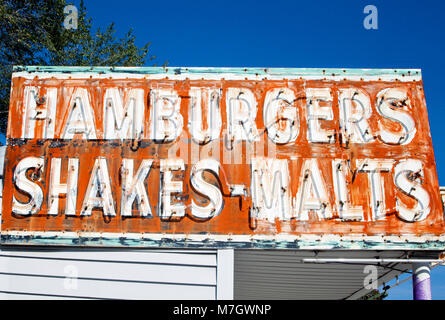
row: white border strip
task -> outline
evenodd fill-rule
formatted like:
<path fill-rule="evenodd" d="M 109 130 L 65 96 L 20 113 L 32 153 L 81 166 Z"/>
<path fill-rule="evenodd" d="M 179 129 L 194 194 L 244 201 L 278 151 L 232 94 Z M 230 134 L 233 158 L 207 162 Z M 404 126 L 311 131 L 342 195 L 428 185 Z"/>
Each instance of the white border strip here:
<path fill-rule="evenodd" d="M 258 74 L 260 75 L 227 73 L 209 74 L 205 73 L 199 74 L 194 73 L 176 74 L 149 74 L 117 73 L 109 73 L 101 74 L 97 72 L 75 72 L 71 73 L 47 72 L 31 72 L 21 71 L 12 74 L 12 78 L 23 78 L 29 80 L 45 80 L 49 79 L 64 80 L 74 79 L 75 80 L 99 80 L 103 79 L 124 80 L 138 79 L 157 80 L 163 79 L 174 80 L 215 80 L 219 81 L 224 80 L 253 80 L 257 81 L 268 80 L 314 80 L 337 81 L 360 81 L 409 82 L 422 80 L 421 74 L 407 75 L 403 76 L 396 74 L 367 75 L 329 74 L 300 75 L 296 74 L 290 75 L 270 75 Z"/>
<path fill-rule="evenodd" d="M 234 300 L 234 249 L 217 249 L 217 293 L 216 300 Z"/>
<path fill-rule="evenodd" d="M 47 238 L 55 237 L 68 238 L 97 238 L 118 239 L 122 238 L 132 240 L 142 240 L 147 239 L 156 241 L 160 241 L 164 239 L 173 240 L 206 241 L 246 242 L 257 241 L 287 242 L 304 241 L 320 241 L 320 243 L 350 241 L 368 241 L 378 243 L 383 243 L 387 242 L 394 243 L 410 243 L 445 242 L 445 234 L 441 235 L 425 235 L 419 236 L 411 235 L 389 236 L 382 235 L 380 236 L 360 234 L 354 235 L 337 235 L 333 234 L 321 235 L 310 234 L 294 235 L 230 235 L 196 234 L 136 233 L 120 233 L 98 232 L 54 232 L 32 231 L 2 231 L 0 235 L 16 237 L 25 236 Z"/>

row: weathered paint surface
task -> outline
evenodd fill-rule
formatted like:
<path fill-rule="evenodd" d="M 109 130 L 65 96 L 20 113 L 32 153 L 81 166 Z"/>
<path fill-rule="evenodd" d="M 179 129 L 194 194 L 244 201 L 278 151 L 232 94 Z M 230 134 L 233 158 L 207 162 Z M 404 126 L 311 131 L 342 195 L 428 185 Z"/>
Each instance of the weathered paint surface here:
<path fill-rule="evenodd" d="M 13 76 L 8 128 L 2 219 L 2 243 L 115 246 L 286 248 L 385 248 L 436 249 L 444 244 L 444 220 L 420 70 L 169 68 L 17 67 Z"/>

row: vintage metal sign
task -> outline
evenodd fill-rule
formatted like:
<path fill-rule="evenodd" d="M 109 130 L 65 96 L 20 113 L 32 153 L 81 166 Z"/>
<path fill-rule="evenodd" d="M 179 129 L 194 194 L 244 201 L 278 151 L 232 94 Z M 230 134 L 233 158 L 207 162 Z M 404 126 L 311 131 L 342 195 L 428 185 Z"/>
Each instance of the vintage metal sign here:
<path fill-rule="evenodd" d="M 190 247 L 332 248 L 437 248 L 443 245 L 444 221 L 420 70 L 386 70 L 190 68 L 17 67 L 13 73 L 7 140 L 1 235 L 3 243 L 32 244 Z"/>

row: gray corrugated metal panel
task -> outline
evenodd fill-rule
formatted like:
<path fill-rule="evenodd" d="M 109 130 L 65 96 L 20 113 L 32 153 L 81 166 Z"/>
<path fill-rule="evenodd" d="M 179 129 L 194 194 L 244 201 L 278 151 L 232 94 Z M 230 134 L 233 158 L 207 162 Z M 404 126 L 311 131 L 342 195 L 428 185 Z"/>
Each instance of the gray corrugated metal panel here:
<path fill-rule="evenodd" d="M 239 262 L 240 264 L 251 265 L 255 265 L 261 262 L 261 265 L 257 265 L 263 269 L 272 269 L 279 268 L 283 270 L 289 269 L 294 270 L 295 268 L 308 269 L 324 269 L 328 268 L 331 269 L 335 269 L 336 263 L 324 263 L 326 264 L 318 263 L 302 263 L 299 261 L 286 261 L 282 262 L 276 260 L 271 262 L 267 261 L 248 259 L 240 259 Z M 357 264 L 349 263 L 340 269 L 345 270 L 351 269 L 352 270 L 357 269 Z"/>
<path fill-rule="evenodd" d="M 358 277 L 363 274 L 364 266 L 363 267 L 357 269 L 351 270 L 351 269 L 343 271 L 337 269 L 333 270 L 328 268 L 322 269 L 312 269 L 314 270 L 306 269 L 296 269 L 291 272 L 282 272 L 281 269 L 277 268 L 274 270 L 264 270 L 259 267 L 258 268 L 254 267 L 250 270 L 244 269 L 239 272 L 237 268 L 237 275 L 235 279 L 239 277 L 245 277 L 250 275 L 261 276 L 273 276 L 279 273 L 281 277 L 291 278 L 296 277 L 308 277 L 312 275 L 316 277 L 323 277 L 323 275 L 327 275 L 330 277 L 339 276 L 343 276 L 354 277 L 355 275 L 359 275 Z"/>
<path fill-rule="evenodd" d="M 280 258 L 280 261 L 285 261 L 306 258 L 360 258 L 372 258 L 376 257 L 387 258 L 396 258 L 403 257 L 408 253 L 414 256 L 415 252 L 411 252 L 398 250 L 383 250 L 379 251 L 373 250 L 328 250 L 324 251 L 304 250 L 253 250 L 237 249 L 236 252 L 238 254 L 237 259 L 252 258 L 258 258 L 267 257 L 268 260 L 273 261 L 274 258 Z M 421 255 L 423 257 L 432 255 L 434 257 L 442 251 L 429 251 L 427 252 L 422 252 Z"/>
<path fill-rule="evenodd" d="M 366 264 L 346 264 L 342 263 L 314 264 L 301 263 L 301 258 L 315 257 L 320 258 L 398 258 L 405 257 L 407 252 L 399 251 L 321 251 L 317 252 L 299 251 L 284 251 L 276 252 L 263 250 L 258 251 L 236 250 L 235 255 L 235 299 L 344 299 L 352 296 L 356 299 L 366 294 L 369 290 L 364 290 L 364 280 L 368 274 L 363 272 Z M 393 270 L 377 266 L 379 285 L 388 281 L 409 268 L 408 264 L 391 264 L 385 265 L 402 271 Z"/>
<path fill-rule="evenodd" d="M 279 290 L 268 291 L 267 300 L 277 300 L 286 299 L 297 300 L 314 299 L 327 300 L 325 299 L 334 300 L 340 300 L 348 293 L 340 290 L 335 290 L 328 292 L 324 290 L 316 292 L 308 289 L 309 290 L 304 290 L 287 292 Z M 265 295 L 261 292 L 265 290 L 261 288 L 255 288 L 251 290 L 244 290 L 239 293 L 240 296 L 242 296 L 242 299 L 247 299 L 264 300 Z"/>
<path fill-rule="evenodd" d="M 236 285 L 245 282 L 265 283 L 269 282 L 278 284 L 281 283 L 293 283 L 291 282 L 300 283 L 312 282 L 315 280 L 323 280 L 323 283 L 338 283 L 337 279 L 332 279 L 333 275 L 325 273 L 325 274 L 316 275 L 312 274 L 300 274 L 293 277 L 286 276 L 286 279 L 282 276 L 278 276 L 270 275 L 258 277 L 258 275 L 245 275 L 236 277 L 235 280 Z M 363 283 L 363 274 L 355 276 L 348 277 L 349 280 Z"/>
<path fill-rule="evenodd" d="M 257 271 L 258 269 L 247 272 L 239 272 L 237 271 L 235 279 L 243 279 L 250 278 L 266 277 L 276 279 L 281 278 L 282 280 L 285 276 L 286 279 L 315 278 L 321 278 L 326 277 L 331 278 L 335 276 L 347 276 L 351 278 L 361 278 L 362 274 L 358 273 L 357 271 L 363 272 L 363 268 L 357 269 L 354 272 L 350 271 L 346 272 L 336 271 L 331 271 L 330 269 L 318 270 L 307 270 L 299 271 L 297 270 L 293 273 L 283 273 L 278 271 L 280 270 L 275 270 L 275 272 L 267 272 Z"/>
<path fill-rule="evenodd" d="M 16 299 L 16 295 L 55 298 L 130 299 L 216 299 L 217 289 L 217 271 L 216 250 L 197 251 L 190 252 L 186 250 L 116 250 L 73 248 L 66 250 L 61 248 L 57 249 L 15 248 L 8 247 L 0 252 L 0 298 Z M 73 290 L 71 285 L 66 285 L 67 281 L 73 281 L 77 284 Z"/>
<path fill-rule="evenodd" d="M 285 279 L 277 277 L 271 277 L 269 276 L 263 280 L 258 280 L 258 277 L 253 276 L 251 277 L 242 277 L 242 281 L 240 278 L 235 279 L 237 285 L 241 283 L 255 282 L 255 284 L 261 283 L 262 284 L 272 284 L 276 285 L 285 284 L 290 284 L 301 285 L 309 283 L 315 286 L 318 282 L 313 280 L 323 280 L 323 285 L 331 285 L 329 284 L 339 285 L 337 279 L 332 279 L 332 275 L 324 277 L 312 275 L 310 276 L 304 275 L 306 276 L 301 276 L 292 278 L 288 277 Z M 363 284 L 363 277 L 362 275 L 359 277 L 353 277 L 355 278 L 348 277 L 348 283 L 354 283 Z"/>
<path fill-rule="evenodd" d="M 350 288 L 349 283 L 331 283 L 329 284 L 321 283 L 321 281 L 313 281 L 310 283 L 294 283 L 290 282 L 286 284 L 287 283 L 277 283 L 277 284 L 257 282 L 253 283 L 252 282 L 247 286 L 239 286 L 238 289 L 249 290 L 258 290 L 259 287 L 269 292 L 277 291 L 284 292 L 295 292 L 295 290 L 307 290 L 306 293 L 311 293 L 319 291 L 344 291 L 349 292 Z M 237 287 L 238 283 L 234 286 Z M 239 284 L 242 285 L 242 283 Z"/>
<path fill-rule="evenodd" d="M 277 296 L 267 299 L 269 300 L 296 300 L 295 296 L 278 295 Z M 304 299 L 309 300 L 324 300 L 326 299 L 324 295 L 309 295 Z M 243 298 L 243 300 L 261 300 L 262 298 L 262 296 L 256 296 L 244 295 Z M 338 300 L 342 299 L 340 297 L 332 296 L 331 300 Z"/>
<path fill-rule="evenodd" d="M 332 295 L 332 294 L 344 296 L 349 294 L 349 289 L 345 288 L 336 288 L 334 287 L 326 289 L 327 288 L 315 288 L 305 287 L 299 289 L 299 294 L 304 294 L 304 295 L 308 294 L 310 295 L 315 294 L 319 294 Z M 279 294 L 285 294 L 290 296 L 294 295 L 295 298 L 295 290 L 275 289 L 274 287 L 273 289 L 261 286 L 255 286 L 248 290 L 244 289 L 244 292 L 261 292 L 267 289 L 268 295 L 269 293 L 269 298 L 273 298 L 274 295 Z"/>
<path fill-rule="evenodd" d="M 281 273 L 278 269 L 275 273 L 267 272 L 259 272 L 253 269 L 251 273 L 239 273 L 235 272 L 235 281 L 239 280 L 249 275 L 255 274 L 256 278 L 267 277 L 272 276 L 279 273 L 282 279 L 290 279 L 309 278 L 311 277 L 315 279 L 331 278 L 336 277 L 341 277 L 351 279 L 359 278 L 364 276 L 363 272 L 363 268 L 355 271 L 343 272 L 332 272 L 328 269 L 323 270 L 319 271 L 309 272 L 302 272 L 294 271 L 299 274 L 295 276 L 291 274 L 285 273 Z M 255 278 L 252 275 L 249 279 Z"/>
<path fill-rule="evenodd" d="M 244 275 L 261 273 L 268 274 L 277 274 L 278 270 L 280 275 L 290 276 L 299 274 L 303 275 L 308 274 L 323 274 L 327 271 L 334 273 L 344 274 L 347 273 L 353 273 L 359 270 L 363 270 L 363 265 L 358 265 L 330 263 L 322 264 L 309 264 L 295 263 L 294 267 L 290 266 L 282 267 L 279 266 L 275 267 L 263 267 L 260 265 L 240 263 L 241 264 L 236 264 L 237 268 L 237 272 Z M 346 267 L 342 268 L 343 265 Z"/>
<path fill-rule="evenodd" d="M 290 276 L 298 272 L 302 274 L 316 274 L 329 271 L 330 274 L 351 274 L 358 271 L 363 271 L 363 265 L 355 265 L 351 266 L 350 264 L 329 264 L 319 265 L 295 263 L 295 266 L 290 266 L 282 267 L 277 265 L 276 267 L 270 267 L 259 265 L 252 264 L 249 266 L 245 264 L 238 265 L 237 270 L 238 272 L 243 273 L 243 272 L 248 274 L 253 273 L 257 274 L 260 273 L 266 274 L 268 273 L 275 274 L 278 272 L 282 275 Z M 345 268 L 341 268 L 344 265 Z"/>
<path fill-rule="evenodd" d="M 347 294 L 346 292 L 338 291 L 314 293 L 310 293 L 310 291 L 305 292 L 303 299 L 301 295 L 297 296 L 292 292 L 288 292 L 276 291 L 270 293 L 267 300 L 286 299 L 299 300 L 303 300 L 312 299 L 313 296 L 318 296 L 317 299 L 324 300 L 331 300 L 335 299 L 340 301 L 344 295 Z M 252 291 L 244 292 L 243 298 L 246 297 L 254 298 L 258 300 L 263 300 L 261 295 L 256 294 Z M 326 297 L 329 296 L 329 298 Z"/>
<path fill-rule="evenodd" d="M 285 282 L 284 280 L 280 281 L 262 281 L 257 279 L 253 281 L 253 279 L 248 282 L 240 281 L 235 283 L 235 288 L 241 289 L 243 286 L 254 287 L 259 287 L 259 286 L 271 288 L 278 288 L 281 290 L 292 290 L 300 288 L 308 288 L 312 289 L 323 288 L 350 288 L 352 284 L 352 286 L 358 286 L 357 290 L 363 286 L 363 279 L 360 281 L 345 281 L 342 283 L 338 281 L 324 281 L 324 279 L 316 279 L 312 278 L 312 279 L 293 281 L 292 280 Z"/>

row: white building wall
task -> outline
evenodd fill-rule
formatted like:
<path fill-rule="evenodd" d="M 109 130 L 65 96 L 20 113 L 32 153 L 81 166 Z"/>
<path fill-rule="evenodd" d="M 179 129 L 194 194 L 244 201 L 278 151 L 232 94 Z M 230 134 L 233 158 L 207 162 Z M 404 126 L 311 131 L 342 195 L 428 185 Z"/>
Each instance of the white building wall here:
<path fill-rule="evenodd" d="M 7 299 L 69 298 L 102 299 L 217 299 L 230 298 L 224 279 L 218 279 L 218 270 L 225 270 L 223 263 L 218 266 L 218 255 L 216 250 L 210 251 L 110 249 L 98 249 L 76 248 L 65 249 L 20 247 L 16 248 L 2 247 L 0 254 L 0 299 Z"/>

